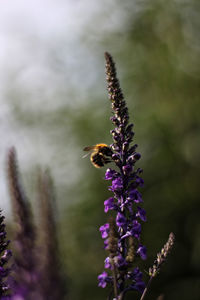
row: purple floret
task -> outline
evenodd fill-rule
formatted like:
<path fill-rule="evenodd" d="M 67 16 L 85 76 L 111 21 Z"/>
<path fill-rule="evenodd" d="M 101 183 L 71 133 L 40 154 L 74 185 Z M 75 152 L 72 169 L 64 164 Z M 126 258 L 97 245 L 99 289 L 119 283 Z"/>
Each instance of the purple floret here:
<path fill-rule="evenodd" d="M 108 272 L 103 271 L 105 272 L 101 272 L 103 273 L 99 275 L 98 278 L 99 283 L 98 286 L 104 288 L 105 288 L 109 279 L 109 277 L 107 273 Z"/>
<path fill-rule="evenodd" d="M 99 230 L 100 230 L 103 240 L 104 239 L 108 237 L 109 228 L 109 224 L 107 223 L 103 225 L 102 225 Z"/>

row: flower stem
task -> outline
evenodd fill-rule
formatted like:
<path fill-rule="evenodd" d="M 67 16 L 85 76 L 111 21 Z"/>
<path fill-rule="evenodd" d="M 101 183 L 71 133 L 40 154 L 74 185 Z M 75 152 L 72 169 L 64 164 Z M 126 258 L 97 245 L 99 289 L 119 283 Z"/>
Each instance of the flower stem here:
<path fill-rule="evenodd" d="M 152 281 L 153 277 L 154 276 L 151 276 L 146 286 L 140 299 L 140 300 L 144 300 L 145 296 L 150 285 Z"/>

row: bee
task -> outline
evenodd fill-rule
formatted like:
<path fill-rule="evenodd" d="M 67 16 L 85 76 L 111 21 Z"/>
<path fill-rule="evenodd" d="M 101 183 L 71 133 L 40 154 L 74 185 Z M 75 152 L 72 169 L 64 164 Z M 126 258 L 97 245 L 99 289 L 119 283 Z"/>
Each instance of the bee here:
<path fill-rule="evenodd" d="M 111 159 L 107 157 L 111 157 L 113 153 L 111 149 L 107 144 L 100 143 L 93 146 L 88 146 L 83 149 L 83 151 L 92 151 L 91 155 L 90 156 L 91 163 L 97 168 L 101 168 L 102 167 L 106 164 L 112 161 L 111 160 Z"/>

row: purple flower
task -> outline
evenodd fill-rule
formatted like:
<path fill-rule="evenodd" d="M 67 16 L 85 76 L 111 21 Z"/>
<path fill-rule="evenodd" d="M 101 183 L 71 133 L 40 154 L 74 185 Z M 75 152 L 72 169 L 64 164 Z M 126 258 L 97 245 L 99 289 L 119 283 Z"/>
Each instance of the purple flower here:
<path fill-rule="evenodd" d="M 126 165 L 122 167 L 124 174 L 124 175 L 128 175 L 132 172 L 133 166 L 129 164 Z"/>
<path fill-rule="evenodd" d="M 110 259 L 111 258 L 107 257 L 104 262 L 104 267 L 107 269 L 111 269 L 112 267 L 110 261 Z"/>
<path fill-rule="evenodd" d="M 132 286 L 133 289 L 139 291 L 140 293 L 144 293 L 143 292 L 145 288 L 145 283 L 143 281 L 139 281 L 134 284 Z"/>
<path fill-rule="evenodd" d="M 131 190 L 129 193 L 129 197 L 128 195 L 127 200 L 131 201 L 135 201 L 133 202 L 138 203 L 143 202 L 141 193 L 137 191 L 139 190 L 136 189 Z"/>
<path fill-rule="evenodd" d="M 143 187 L 144 185 L 144 180 L 140 177 L 136 175 L 135 180 L 135 181 L 137 185 L 138 186 Z"/>
<path fill-rule="evenodd" d="M 1 265 L 3 263 L 7 263 L 12 255 L 12 254 L 11 250 L 6 249 L 1 257 Z"/>
<path fill-rule="evenodd" d="M 145 246 L 139 245 L 137 252 L 137 254 L 139 254 L 142 260 L 146 260 L 147 256 L 146 252 L 147 254 L 147 250 Z"/>
<path fill-rule="evenodd" d="M 104 206 L 105 206 L 104 211 L 106 214 L 109 210 L 113 210 L 115 208 L 114 199 L 115 198 L 111 197 L 110 198 L 104 201 Z"/>
<path fill-rule="evenodd" d="M 101 272 L 103 273 L 99 275 L 98 278 L 99 283 L 98 286 L 104 288 L 106 287 L 109 277 L 107 273 L 108 272 L 103 271 L 105 272 Z"/>
<path fill-rule="evenodd" d="M 118 173 L 116 171 L 109 168 L 106 170 L 105 176 L 105 180 L 111 180 L 115 178 L 116 176 L 117 178 Z"/>
<path fill-rule="evenodd" d="M 108 239 L 105 239 L 104 242 L 104 249 L 108 249 L 108 245 L 109 243 Z M 103 238 L 103 237 L 102 236 L 102 238 Z"/>
<path fill-rule="evenodd" d="M 123 181 L 121 177 L 118 177 L 112 181 L 112 186 L 110 186 L 110 190 L 114 192 L 118 192 L 122 190 L 123 188 Z"/>
<path fill-rule="evenodd" d="M 142 277 L 143 277 L 142 273 L 137 266 L 133 271 L 134 272 L 129 272 L 128 276 L 132 281 L 131 288 L 135 290 L 137 290 L 142 293 L 145 287 L 145 283 L 142 281 Z"/>
<path fill-rule="evenodd" d="M 108 236 L 109 228 L 109 224 L 107 223 L 103 225 L 99 228 L 99 230 L 101 233 L 103 239 L 107 238 Z"/>
<path fill-rule="evenodd" d="M 138 206 L 137 208 L 138 210 L 136 214 L 136 217 L 138 217 L 143 221 L 145 222 L 146 220 L 146 211 L 142 208 Z"/>
<path fill-rule="evenodd" d="M 134 220 L 132 224 L 132 228 L 131 232 L 132 236 L 136 237 L 138 239 L 140 235 L 141 231 L 141 224 L 136 220 Z"/>
<path fill-rule="evenodd" d="M 117 213 L 116 222 L 117 226 L 120 227 L 124 226 L 127 222 L 126 218 L 125 217 L 122 213 L 118 212 L 120 213 Z"/>
<path fill-rule="evenodd" d="M 137 266 L 133 271 L 128 273 L 130 279 L 137 281 L 143 280 L 142 279 L 143 276 L 142 273 Z"/>
<path fill-rule="evenodd" d="M 127 265 L 127 262 L 126 261 L 120 253 L 119 255 L 114 258 L 114 261 L 117 267 L 119 268 Z"/>
<path fill-rule="evenodd" d="M 137 239 L 139 239 L 141 231 L 141 225 L 137 220 L 133 220 L 132 224 L 129 224 L 129 227 L 131 227 L 131 229 L 127 230 L 125 234 L 121 236 L 121 240 L 130 236 L 135 237 Z"/>

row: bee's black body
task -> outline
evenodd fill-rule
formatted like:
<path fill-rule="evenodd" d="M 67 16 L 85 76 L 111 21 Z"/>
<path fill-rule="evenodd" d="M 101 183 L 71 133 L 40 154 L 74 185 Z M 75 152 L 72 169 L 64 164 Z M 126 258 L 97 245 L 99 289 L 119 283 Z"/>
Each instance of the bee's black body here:
<path fill-rule="evenodd" d="M 108 144 L 98 144 L 94 146 L 89 146 L 84 148 L 84 151 L 88 151 L 92 150 L 93 151 L 91 154 L 90 159 L 92 163 L 96 168 L 100 168 L 111 161 L 110 159 L 105 156 L 107 156 L 111 157 L 113 153 L 109 146 L 106 145 Z"/>

